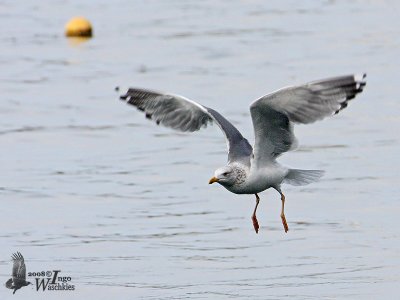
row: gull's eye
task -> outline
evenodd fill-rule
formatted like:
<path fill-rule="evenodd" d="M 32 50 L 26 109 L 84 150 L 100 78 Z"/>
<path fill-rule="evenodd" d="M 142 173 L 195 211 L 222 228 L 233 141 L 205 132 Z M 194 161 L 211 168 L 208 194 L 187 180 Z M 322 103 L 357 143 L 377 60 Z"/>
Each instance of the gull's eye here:
<path fill-rule="evenodd" d="M 226 176 L 230 173 L 229 172 L 225 172 L 221 175 Z"/>

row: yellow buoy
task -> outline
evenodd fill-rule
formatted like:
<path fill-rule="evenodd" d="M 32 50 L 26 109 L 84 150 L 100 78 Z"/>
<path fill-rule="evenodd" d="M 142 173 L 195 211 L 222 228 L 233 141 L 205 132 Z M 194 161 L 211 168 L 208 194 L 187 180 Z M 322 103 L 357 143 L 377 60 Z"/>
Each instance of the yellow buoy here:
<path fill-rule="evenodd" d="M 82 17 L 77 17 L 73 18 L 66 24 L 65 29 L 65 35 L 68 37 L 92 37 L 93 32 L 92 27 L 89 21 L 86 19 Z"/>

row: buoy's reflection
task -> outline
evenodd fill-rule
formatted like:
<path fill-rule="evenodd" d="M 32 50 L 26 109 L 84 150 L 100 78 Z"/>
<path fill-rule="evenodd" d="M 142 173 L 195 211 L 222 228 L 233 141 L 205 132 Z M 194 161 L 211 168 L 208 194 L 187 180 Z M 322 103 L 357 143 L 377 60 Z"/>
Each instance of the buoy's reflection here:
<path fill-rule="evenodd" d="M 68 44 L 71 46 L 75 47 L 80 45 L 88 41 L 89 39 L 90 41 L 90 37 L 69 37 L 68 40 Z"/>

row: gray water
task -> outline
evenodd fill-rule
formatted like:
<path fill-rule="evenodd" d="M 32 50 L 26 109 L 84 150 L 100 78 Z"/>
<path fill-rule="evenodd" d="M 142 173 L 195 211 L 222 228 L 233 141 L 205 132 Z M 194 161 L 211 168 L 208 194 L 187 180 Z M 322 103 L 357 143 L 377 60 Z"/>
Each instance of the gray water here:
<path fill-rule="evenodd" d="M 0 94 L 0 279 L 3 284 L 11 275 L 11 253 L 19 251 L 24 255 L 28 272 L 58 270 L 72 278 L 76 291 L 37 292 L 33 286 L 25 287 L 12 296 L 10 289 L 0 288 L 0 299 L 209 299 L 397 299 L 400 283 L 398 166 L 400 117 L 399 104 L 400 5 L 395 1 L 103 1 L 4 1 L 0 2 Z M 226 116 L 252 141 L 253 136 L 248 104 L 256 98 L 284 86 L 352 72 L 368 72 L 366 90 L 340 114 L 323 122 L 295 128 L 301 147 L 279 159 L 281 163 L 295 168 L 326 169 L 326 175 L 319 183 L 304 187 L 285 186 L 286 210 L 290 231 L 285 235 L 280 220 L 280 198 L 275 191 L 262 192 L 258 215 L 261 231 L 255 235 L 250 218 L 255 200 L 253 195 L 233 195 L 217 185 L 208 186 L 208 181 L 215 169 L 226 162 L 225 140 L 216 126 L 191 134 L 176 133 L 148 122 L 139 112 L 119 101 L 115 87 L 144 87 L 181 94 L 216 109 Z M 84 15 L 93 22 L 95 37 L 87 42 L 76 43 L 63 37 L 63 25 L 75 15 Z"/>

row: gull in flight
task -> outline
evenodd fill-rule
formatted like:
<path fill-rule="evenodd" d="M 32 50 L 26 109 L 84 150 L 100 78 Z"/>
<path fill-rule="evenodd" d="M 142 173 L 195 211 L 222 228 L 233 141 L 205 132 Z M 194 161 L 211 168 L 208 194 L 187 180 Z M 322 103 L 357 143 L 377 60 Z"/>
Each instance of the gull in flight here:
<path fill-rule="evenodd" d="M 146 118 L 153 120 L 157 123 L 173 129 L 185 132 L 194 132 L 214 122 L 218 125 L 224 134 L 228 145 L 228 161 L 226 165 L 216 170 L 213 177 L 209 180 L 209 184 L 218 183 L 231 192 L 237 194 L 255 194 L 256 202 L 252 217 L 254 230 L 258 233 L 259 225 L 256 215 L 257 208 L 260 200 L 258 193 L 273 187 L 280 195 L 282 205 L 280 215 L 285 232 L 289 230 L 284 211 L 285 197 L 281 189 L 282 182 L 294 185 L 305 185 L 316 181 L 323 175 L 323 171 L 315 170 L 290 169 L 279 164 L 276 160 L 280 155 L 296 147 L 296 139 L 293 132 L 293 124 L 308 124 L 338 113 L 347 107 L 349 101 L 362 92 L 365 85 L 366 74 L 334 77 L 311 82 L 303 85 L 286 87 L 264 96 L 254 101 L 250 106 L 250 111 L 254 129 L 255 142 L 253 148 L 235 126 L 216 111 L 182 96 L 138 88 L 131 88 L 120 98 L 145 113 Z"/>

